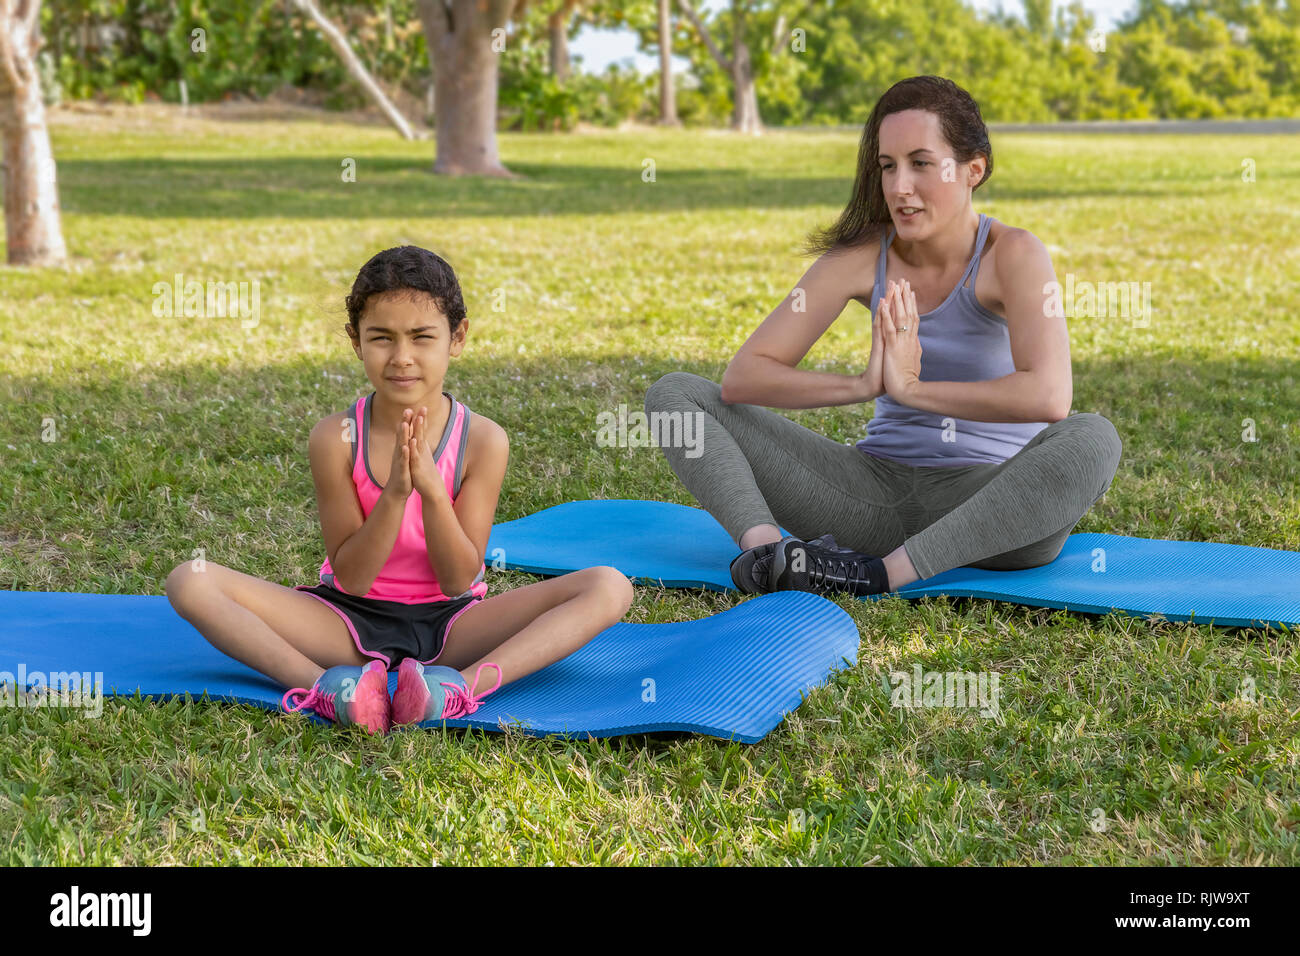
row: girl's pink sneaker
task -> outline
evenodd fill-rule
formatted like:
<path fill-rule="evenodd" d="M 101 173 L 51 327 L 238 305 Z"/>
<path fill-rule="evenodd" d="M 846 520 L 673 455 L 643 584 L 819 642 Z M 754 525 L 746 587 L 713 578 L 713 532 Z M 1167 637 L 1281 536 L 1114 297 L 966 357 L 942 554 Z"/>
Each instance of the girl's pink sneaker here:
<path fill-rule="evenodd" d="M 498 665 L 487 661 L 481 664 L 475 676 L 474 691 L 468 689 L 459 671 L 446 666 L 426 666 L 412 658 L 405 658 L 399 666 L 397 686 L 392 699 L 393 707 L 392 716 L 394 724 L 420 723 L 431 720 L 452 719 L 470 715 L 477 710 L 483 698 L 500 687 L 502 674 Z M 496 686 L 480 695 L 476 695 L 478 679 L 482 669 L 489 666 L 495 668 L 498 675 Z"/>
<path fill-rule="evenodd" d="M 374 661 L 362 668 L 358 666 L 337 666 L 325 670 L 310 689 L 298 688 L 288 691 L 282 699 L 281 705 L 288 713 L 307 709 L 340 725 L 353 724 L 361 725 L 372 734 L 384 735 L 389 731 L 392 721 L 392 704 L 388 692 L 387 672 L 382 662 Z M 292 706 L 287 703 L 295 695 L 300 695 L 302 699 Z"/>

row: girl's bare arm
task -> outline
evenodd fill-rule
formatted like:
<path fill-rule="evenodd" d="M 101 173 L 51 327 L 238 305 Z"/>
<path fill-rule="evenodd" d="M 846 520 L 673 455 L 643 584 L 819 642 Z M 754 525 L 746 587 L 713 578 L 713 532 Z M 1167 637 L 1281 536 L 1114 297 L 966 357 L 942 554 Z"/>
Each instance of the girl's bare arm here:
<path fill-rule="evenodd" d="M 343 430 L 347 417 L 331 416 L 318 423 L 309 437 L 309 454 L 325 546 L 336 584 L 346 593 L 361 596 L 368 592 L 388 558 L 396 541 L 405 507 L 405 501 L 399 501 L 385 490 L 368 517 L 363 514 L 351 476 L 351 452 Z"/>
<path fill-rule="evenodd" d="M 482 565 L 509 456 L 509 439 L 503 428 L 490 419 L 474 413 L 471 418 L 460 489 L 453 506 L 443 487 L 436 488 L 434 496 L 422 498 L 426 542 L 431 567 L 444 594 L 454 596 L 468 590 Z"/>

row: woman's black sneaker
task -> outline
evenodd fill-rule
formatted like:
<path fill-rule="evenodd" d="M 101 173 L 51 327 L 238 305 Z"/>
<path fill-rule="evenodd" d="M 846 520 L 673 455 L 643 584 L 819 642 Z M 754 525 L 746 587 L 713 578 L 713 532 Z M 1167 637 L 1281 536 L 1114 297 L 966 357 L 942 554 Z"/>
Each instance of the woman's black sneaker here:
<path fill-rule="evenodd" d="M 808 543 L 827 549 L 834 551 L 860 555 L 864 558 L 869 558 L 874 556 L 865 555 L 860 552 L 855 552 L 850 549 L 839 547 L 831 533 L 826 533 L 814 539 L 811 539 Z"/>
<path fill-rule="evenodd" d="M 730 569 L 733 582 L 739 590 L 745 593 L 769 593 L 774 590 L 770 583 L 770 572 L 773 554 L 776 548 L 776 543 L 769 543 L 741 552 L 731 563 Z M 827 533 L 812 540 L 810 544 L 837 552 L 850 554 L 861 560 L 870 560 L 871 556 L 839 547 L 831 534 Z"/>
<path fill-rule="evenodd" d="M 730 566 L 731 577 L 737 589 L 745 593 L 768 593 L 771 589 L 768 585 L 772 556 L 777 544 L 767 543 L 741 552 L 732 562 Z"/>
<path fill-rule="evenodd" d="M 806 542 L 789 535 L 777 544 L 772 555 L 769 577 L 771 590 L 797 590 L 819 592 L 847 592 L 860 596 L 890 591 L 883 559 L 826 545 L 835 543 L 827 534 L 813 541 Z"/>

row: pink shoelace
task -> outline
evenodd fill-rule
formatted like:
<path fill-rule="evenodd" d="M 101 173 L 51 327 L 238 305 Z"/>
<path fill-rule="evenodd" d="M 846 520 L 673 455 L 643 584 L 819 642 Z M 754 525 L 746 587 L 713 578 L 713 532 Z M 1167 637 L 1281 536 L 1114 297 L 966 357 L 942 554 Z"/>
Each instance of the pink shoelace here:
<path fill-rule="evenodd" d="M 315 684 L 309 689 L 301 688 L 291 689 L 282 698 L 281 707 L 290 713 L 309 708 L 316 713 L 333 721 L 337 722 L 334 704 L 334 695 L 322 693 L 319 688 L 319 684 Z M 293 706 L 288 706 L 288 701 L 292 695 L 303 695 L 303 699 Z"/>
<path fill-rule="evenodd" d="M 502 679 L 501 667 L 491 662 L 484 662 L 477 668 L 473 684 L 467 693 L 458 685 L 442 681 L 442 686 L 449 688 L 443 714 L 443 719 L 453 719 L 473 714 L 482 703 L 482 699 L 500 687 Z M 491 689 L 486 691 L 481 695 L 477 695 L 477 686 L 482 669 L 488 666 L 494 667 L 498 675 L 497 684 Z"/>

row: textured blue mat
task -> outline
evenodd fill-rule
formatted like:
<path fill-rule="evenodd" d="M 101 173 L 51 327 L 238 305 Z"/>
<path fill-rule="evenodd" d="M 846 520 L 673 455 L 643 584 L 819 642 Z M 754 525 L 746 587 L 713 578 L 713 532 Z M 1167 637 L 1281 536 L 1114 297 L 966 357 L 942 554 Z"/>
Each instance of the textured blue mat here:
<path fill-rule="evenodd" d="M 1056 561 L 1038 568 L 1001 572 L 959 567 L 900 589 L 896 594 L 909 599 L 933 595 L 990 598 L 1023 605 L 1069 609 L 1097 614 L 1116 613 L 1238 627 L 1300 626 L 1300 553 L 1231 544 L 1150 539 L 1093 533 L 1071 534 Z M 488 548 L 489 560 L 501 560 L 506 567 L 551 576 L 594 565 L 610 565 L 645 583 L 724 590 L 732 589 L 728 567 L 738 548 L 717 521 L 703 510 L 665 502 L 616 499 L 569 502 L 493 528 Z"/>
<path fill-rule="evenodd" d="M 850 616 L 834 603 L 811 593 L 762 595 L 712 617 L 680 623 L 650 624 L 620 623 L 603 632 L 574 654 L 491 694 L 472 718 L 446 721 L 447 726 L 497 731 L 506 723 L 532 736 L 603 737 L 660 731 L 687 731 L 750 743 L 759 741 L 802 702 L 801 692 L 824 683 L 831 671 L 856 662 L 859 634 Z M 215 650 L 188 622 L 176 615 L 165 597 L 48 592 L 0 591 L 0 672 L 9 672 L 3 679 L 31 687 L 33 672 L 102 672 L 102 692 L 163 698 L 188 694 L 277 708 L 285 688 Z M 396 687 L 396 672 L 390 674 L 390 690 Z"/>

